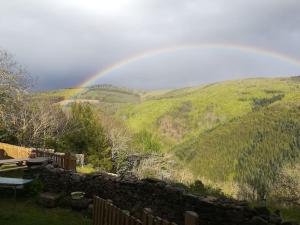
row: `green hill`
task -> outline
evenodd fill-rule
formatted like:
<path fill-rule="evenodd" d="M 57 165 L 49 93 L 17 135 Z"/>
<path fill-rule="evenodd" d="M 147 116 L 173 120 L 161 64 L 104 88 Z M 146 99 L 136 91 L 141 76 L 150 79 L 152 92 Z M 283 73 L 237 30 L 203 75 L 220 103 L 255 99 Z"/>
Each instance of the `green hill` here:
<path fill-rule="evenodd" d="M 246 186 L 258 194 L 267 193 L 272 188 L 284 171 L 292 166 L 299 165 L 300 141 L 300 77 L 267 79 L 265 78 L 228 81 L 195 87 L 172 90 L 150 91 L 138 91 L 106 86 L 98 86 L 85 89 L 75 98 L 80 99 L 98 100 L 99 109 L 109 112 L 115 112 L 114 116 L 119 120 L 123 121 L 132 135 L 132 148 L 141 153 L 158 152 L 170 156 L 181 164 L 181 168 L 188 169 L 193 175 L 194 179 L 204 179 L 217 183 L 224 182 L 235 183 Z M 66 91 L 55 92 L 55 96 Z M 283 174 L 283 179 L 287 179 L 287 174 Z M 166 166 L 163 162 L 163 166 L 159 170 Z"/>
<path fill-rule="evenodd" d="M 133 104 L 118 112 L 119 117 L 125 118 L 125 122 L 132 131 L 136 133 L 145 130 L 150 131 L 156 135 L 163 146 L 162 151 L 167 151 L 177 144 L 194 138 L 201 134 L 211 130 L 229 122 L 238 117 L 243 116 L 258 109 L 272 106 L 279 103 L 288 104 L 288 102 L 296 102 L 300 95 L 299 83 L 293 79 L 248 79 L 250 80 L 229 81 L 202 86 L 194 88 L 188 88 L 170 91 L 166 93 L 147 99 L 140 104 Z"/>
<path fill-rule="evenodd" d="M 116 87 L 111 85 L 96 85 L 91 87 L 81 88 L 73 88 L 54 90 L 46 92 L 38 93 L 39 96 L 46 97 L 54 98 L 59 104 L 66 106 L 74 102 L 88 102 L 99 107 L 103 111 L 109 113 L 114 113 L 120 109 L 128 104 L 138 104 L 141 100 L 141 94 L 143 92 L 120 87 Z"/>
<path fill-rule="evenodd" d="M 206 179 L 217 183 L 222 182 L 232 182 L 252 188 L 254 193 L 266 193 L 274 186 L 280 173 L 287 167 L 296 165 L 300 162 L 299 158 L 300 148 L 300 78 L 292 78 L 262 79 L 253 79 L 222 82 L 198 87 L 173 90 L 147 99 L 140 104 L 131 105 L 118 112 L 118 116 L 122 117 L 125 123 L 135 134 L 137 145 L 142 151 L 159 151 L 174 154 L 184 167 L 189 169 L 193 174 L 195 178 Z"/>

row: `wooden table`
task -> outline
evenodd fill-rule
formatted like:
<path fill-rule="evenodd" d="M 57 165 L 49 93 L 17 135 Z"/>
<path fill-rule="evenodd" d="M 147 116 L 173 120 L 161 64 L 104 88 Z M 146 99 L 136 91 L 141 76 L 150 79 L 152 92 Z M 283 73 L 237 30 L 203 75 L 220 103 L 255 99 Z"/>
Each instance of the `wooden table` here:
<path fill-rule="evenodd" d="M 28 166 L 33 165 L 41 165 L 49 163 L 50 159 L 47 157 L 38 157 L 34 158 L 29 158 L 26 162 L 26 163 Z"/>
<path fill-rule="evenodd" d="M 24 162 L 28 161 L 28 158 L 21 158 L 19 159 L 10 159 L 0 160 L 0 166 L 4 164 L 15 164 L 19 166 L 23 165 Z"/>
<path fill-rule="evenodd" d="M 14 159 L 10 159 L 0 160 L 0 166 L 6 164 L 15 164 L 19 166 L 25 165 L 23 164 L 26 163 L 26 165 L 39 165 L 46 164 L 48 163 L 50 159 L 47 157 L 38 157 L 36 158 L 26 158 Z"/>

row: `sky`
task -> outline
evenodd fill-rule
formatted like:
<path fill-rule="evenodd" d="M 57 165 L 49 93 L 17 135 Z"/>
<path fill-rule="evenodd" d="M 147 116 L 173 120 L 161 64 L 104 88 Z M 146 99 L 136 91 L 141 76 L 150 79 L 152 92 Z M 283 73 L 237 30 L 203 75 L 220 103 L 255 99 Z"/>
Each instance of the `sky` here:
<path fill-rule="evenodd" d="M 29 74 L 36 79 L 35 89 L 44 90 L 78 86 L 105 69 L 103 75 L 88 84 L 106 83 L 133 88 L 155 89 L 162 88 L 176 88 L 231 79 L 240 79 L 252 77 L 300 76 L 300 0 L 133 0 L 0 0 L 0 48 L 4 49 L 13 54 L 19 63 L 25 66 Z M 184 47 L 174 50 L 175 46 L 200 46 L 208 43 L 227 46 L 253 46 L 249 48 L 265 49 L 269 52 L 275 52 L 295 59 L 293 62 L 270 54 L 263 54 L 259 52 L 242 50 L 234 48 L 204 48 Z M 152 55 L 153 49 L 173 49 L 172 51 L 162 51 Z M 120 65 L 110 70 L 111 65 Z"/>

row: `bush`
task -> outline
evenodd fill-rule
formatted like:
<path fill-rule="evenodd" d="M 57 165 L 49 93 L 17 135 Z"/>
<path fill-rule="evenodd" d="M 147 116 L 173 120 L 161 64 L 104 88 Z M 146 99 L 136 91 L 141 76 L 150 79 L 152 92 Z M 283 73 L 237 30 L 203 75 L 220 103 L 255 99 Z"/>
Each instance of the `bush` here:
<path fill-rule="evenodd" d="M 268 106 L 269 105 L 277 101 L 280 101 L 282 98 L 283 100 L 284 94 L 279 94 L 281 95 L 275 95 L 270 98 L 254 98 L 253 101 L 253 105 L 252 107 L 253 111 L 260 109 L 262 107 Z"/>

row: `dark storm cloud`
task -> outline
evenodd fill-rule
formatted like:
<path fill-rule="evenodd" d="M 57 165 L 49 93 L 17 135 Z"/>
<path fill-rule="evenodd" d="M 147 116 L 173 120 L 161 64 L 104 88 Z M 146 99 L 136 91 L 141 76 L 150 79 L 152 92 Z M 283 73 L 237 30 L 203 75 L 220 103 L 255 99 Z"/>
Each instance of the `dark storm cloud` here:
<path fill-rule="evenodd" d="M 73 86 L 80 83 L 96 72 L 117 61 L 147 49 L 164 47 L 186 43 L 199 43 L 214 42 L 237 43 L 271 49 L 300 58 L 300 16 L 300 2 L 296 0 L 217 0 L 213 1 L 207 0 L 113 0 L 107 1 L 85 0 L 12 0 L 8 1 L 0 0 L 0 46 L 16 55 L 19 62 L 27 66 L 29 72 L 39 79 L 39 88 L 53 88 Z M 99 80 L 103 82 L 109 82 L 143 88 L 176 87 L 225 79 L 239 78 L 253 76 L 294 75 L 299 74 L 300 66 L 291 65 L 281 61 L 246 53 L 223 50 L 188 50 L 142 60 L 122 68 Z"/>

